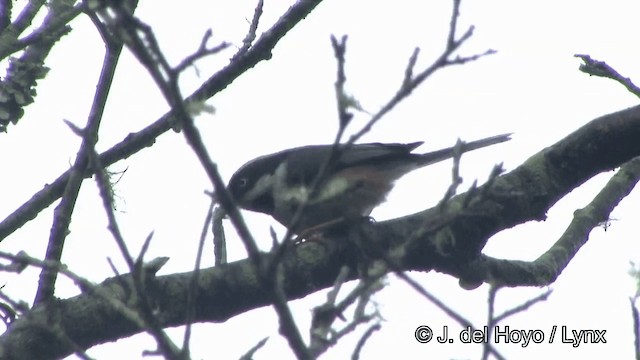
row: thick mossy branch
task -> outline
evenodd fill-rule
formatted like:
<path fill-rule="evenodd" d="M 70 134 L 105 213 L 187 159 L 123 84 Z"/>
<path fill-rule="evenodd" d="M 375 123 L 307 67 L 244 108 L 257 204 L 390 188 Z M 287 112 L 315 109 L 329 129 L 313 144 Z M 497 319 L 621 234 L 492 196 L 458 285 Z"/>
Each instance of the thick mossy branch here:
<path fill-rule="evenodd" d="M 352 279 L 367 261 L 376 256 L 385 257 L 394 270 L 436 270 L 457 276 L 466 284 L 476 284 L 489 281 L 505 285 L 540 285 L 553 281 L 587 239 L 589 230 L 607 219 L 612 209 L 631 189 L 638 176 L 637 159 L 626 165 L 588 207 L 578 212 L 576 220 L 554 247 L 537 262 L 531 263 L 493 259 L 479 254 L 485 243 L 495 233 L 527 221 L 544 219 L 546 211 L 561 198 L 596 174 L 619 167 L 640 154 L 640 107 L 633 107 L 592 121 L 564 139 L 528 159 L 523 165 L 495 179 L 490 187 L 479 187 L 472 199 L 466 199 L 467 194 L 457 195 L 445 209 L 432 209 L 396 220 L 362 225 L 359 249 L 347 238 L 308 242 L 291 248 L 282 257 L 285 278 L 284 289 L 288 299 L 296 299 L 331 286 L 343 265 L 353 269 L 350 273 Z M 75 297 L 38 306 L 30 313 L 18 319 L 0 339 L 0 358 L 30 359 L 59 357 L 71 353 L 73 348 L 55 329 L 62 329 L 75 345 L 84 348 L 139 333 L 141 329 L 100 298 L 88 292 Z M 260 286 L 251 261 L 243 260 L 200 271 L 194 322 L 221 322 L 244 312 L 269 304 L 270 300 Z M 148 281 L 148 289 L 162 326 L 177 326 L 184 323 L 187 311 L 186 301 L 191 273 L 165 275 Z M 99 287 L 124 303 L 131 303 L 128 275 L 104 281 Z M 48 319 L 56 319 L 57 326 L 46 326 Z M 35 344 L 47 344 L 45 349 Z"/>

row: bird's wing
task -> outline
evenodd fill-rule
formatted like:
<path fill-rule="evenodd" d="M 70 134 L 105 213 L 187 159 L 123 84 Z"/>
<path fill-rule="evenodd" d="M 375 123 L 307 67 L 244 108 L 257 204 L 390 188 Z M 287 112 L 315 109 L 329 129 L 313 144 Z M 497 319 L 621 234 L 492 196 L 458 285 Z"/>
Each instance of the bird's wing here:
<path fill-rule="evenodd" d="M 351 167 L 368 164 L 378 164 L 383 161 L 389 161 L 398 158 L 406 158 L 409 153 L 423 143 L 421 142 L 415 142 L 406 144 L 396 143 L 389 144 L 383 143 L 377 143 L 355 144 L 345 149 L 339 149 L 338 157 L 333 164 L 332 171 L 337 171 Z M 318 172 L 323 163 L 332 153 L 332 145 L 313 145 L 299 148 L 287 150 L 287 181 L 291 184 L 309 184 L 318 176 Z"/>

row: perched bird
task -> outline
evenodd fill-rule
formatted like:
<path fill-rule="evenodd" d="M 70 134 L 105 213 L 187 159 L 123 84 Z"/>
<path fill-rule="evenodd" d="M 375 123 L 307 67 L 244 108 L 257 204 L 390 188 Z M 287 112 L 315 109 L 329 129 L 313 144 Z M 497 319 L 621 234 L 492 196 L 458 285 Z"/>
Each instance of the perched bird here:
<path fill-rule="evenodd" d="M 445 160 L 454 156 L 454 147 L 447 148 L 422 154 L 411 153 L 424 142 L 414 142 L 406 144 L 394 143 L 390 144 L 378 143 L 356 144 L 347 147 L 341 146 L 334 149 L 333 145 L 313 145 L 294 148 L 263 156 L 250 161 L 237 170 L 230 180 L 228 189 L 237 205 L 244 209 L 266 213 L 297 234 L 324 225 L 368 216 L 375 207 L 385 201 L 386 196 L 392 188 L 395 180 L 416 169 Z M 511 134 L 504 134 L 462 144 L 458 148 L 461 153 L 482 148 L 509 140 Z M 294 221 L 294 215 L 302 202 L 306 205 L 298 219 Z M 330 155 L 333 158 L 319 180 L 316 180 Z M 313 189 L 314 180 L 318 185 Z"/>

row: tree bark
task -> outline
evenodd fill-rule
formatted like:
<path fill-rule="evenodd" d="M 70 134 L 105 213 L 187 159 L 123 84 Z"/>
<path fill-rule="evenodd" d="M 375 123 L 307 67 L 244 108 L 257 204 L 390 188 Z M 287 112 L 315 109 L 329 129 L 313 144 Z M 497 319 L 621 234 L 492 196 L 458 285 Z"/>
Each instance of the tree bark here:
<path fill-rule="evenodd" d="M 557 143 L 532 156 L 519 167 L 478 188 L 473 194 L 465 193 L 454 197 L 446 207 L 429 209 L 406 217 L 378 223 L 364 224 L 340 238 L 311 241 L 289 248 L 282 260 L 285 276 L 284 289 L 288 299 L 296 299 L 331 286 L 342 266 L 350 268 L 350 280 L 359 277 L 366 262 L 372 258 L 383 257 L 388 261 L 389 268 L 397 271 L 414 270 L 446 272 L 474 285 L 490 279 L 481 272 L 474 278 L 470 265 L 478 266 L 478 259 L 482 259 L 481 251 L 489 238 L 500 231 L 531 220 L 544 220 L 548 209 L 564 196 L 597 174 L 615 169 L 640 154 L 640 105 L 595 119 Z M 74 348 L 86 349 L 98 344 L 115 340 L 144 331 L 91 289 L 77 296 L 40 305 L 16 320 L 0 339 L 0 359 L 49 359 L 62 357 L 74 353 Z M 248 259 L 202 270 L 199 275 L 194 322 L 223 322 L 232 317 L 269 304 L 266 293 L 262 290 L 252 263 Z M 147 278 L 148 295 L 162 327 L 183 326 L 186 316 L 186 300 L 192 272 Z M 123 303 L 133 306 L 130 274 L 103 281 L 97 288 Z"/>

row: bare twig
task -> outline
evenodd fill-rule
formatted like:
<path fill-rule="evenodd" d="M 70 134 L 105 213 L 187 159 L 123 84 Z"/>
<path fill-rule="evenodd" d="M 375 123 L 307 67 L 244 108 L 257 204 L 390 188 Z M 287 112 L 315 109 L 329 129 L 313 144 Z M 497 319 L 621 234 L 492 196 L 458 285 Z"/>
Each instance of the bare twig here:
<path fill-rule="evenodd" d="M 381 324 L 377 323 L 369 327 L 361 337 L 355 347 L 351 357 L 352 360 L 358 360 L 360 357 L 360 353 L 366 343 L 375 332 L 380 330 L 381 328 Z"/>
<path fill-rule="evenodd" d="M 274 274 L 269 278 L 263 277 L 263 284 L 271 293 L 273 306 L 278 316 L 280 325 L 279 328 L 280 334 L 284 336 L 293 352 L 299 360 L 307 360 L 313 358 L 309 348 L 307 347 L 297 326 L 287 302 L 283 287 L 284 275 L 282 266 L 277 266 Z"/>
<path fill-rule="evenodd" d="M 407 283 L 412 288 L 445 313 L 445 314 L 453 319 L 464 328 L 469 328 L 473 330 L 477 329 L 470 321 L 454 310 L 449 307 L 443 302 L 429 292 L 409 276 L 405 273 L 396 271 L 395 274 Z M 498 359 L 504 359 L 498 352 L 492 344 L 488 344 L 487 346 L 490 353 Z"/>
<path fill-rule="evenodd" d="M 480 360 L 487 360 L 489 356 L 491 349 L 489 345 L 492 338 L 493 334 L 493 325 L 495 324 L 494 320 L 495 302 L 497 293 L 500 287 L 492 284 L 489 289 L 488 293 L 487 308 L 488 306 L 487 317 L 487 339 L 491 339 L 482 345 L 483 350 Z"/>
<path fill-rule="evenodd" d="M 584 63 L 580 65 L 579 70 L 593 76 L 603 77 L 611 79 L 616 81 L 623 85 L 629 91 L 636 96 L 640 98 L 640 88 L 632 82 L 630 78 L 623 76 L 605 62 L 593 59 L 589 55 L 583 54 L 577 54 L 573 56 L 580 58 Z"/>
<path fill-rule="evenodd" d="M 226 214 L 223 208 L 217 207 L 214 211 L 212 221 L 213 242 L 214 250 L 214 259 L 215 267 L 227 263 L 226 238 L 222 221 Z"/>
<path fill-rule="evenodd" d="M 212 37 L 212 32 L 209 28 L 205 33 L 202 40 L 200 45 L 197 51 L 189 55 L 180 62 L 173 70 L 177 73 L 181 72 L 198 60 L 202 58 L 207 56 L 216 54 L 224 50 L 230 46 L 230 44 L 226 42 L 222 42 L 215 46 L 210 48 L 207 47 L 207 41 Z"/>
<path fill-rule="evenodd" d="M 269 338 L 267 337 L 266 337 L 262 339 L 248 351 L 242 356 L 241 355 L 240 360 L 252 360 L 255 353 L 265 345 Z"/>
<path fill-rule="evenodd" d="M 457 27 L 459 14 L 460 0 L 454 0 L 453 10 L 450 23 L 450 28 L 447 37 L 447 43 L 446 47 L 439 57 L 428 67 L 416 75 L 414 75 L 417 58 L 419 51 L 416 47 L 409 59 L 409 61 L 404 73 L 404 77 L 400 87 L 396 94 L 376 113 L 371 118 L 363 127 L 362 129 L 350 137 L 348 144 L 353 144 L 359 139 L 371 130 L 374 125 L 403 100 L 407 98 L 413 91 L 435 72 L 440 69 L 452 65 L 457 65 L 476 60 L 483 56 L 495 53 L 492 49 L 483 53 L 465 57 L 457 57 L 452 59 L 451 56 L 473 35 L 473 26 L 469 27 L 465 33 L 460 38 L 456 38 Z"/>
<path fill-rule="evenodd" d="M 247 53 L 256 37 L 256 33 L 260 18 L 263 12 L 264 0 L 258 0 L 258 4 L 256 6 L 252 20 L 251 20 L 248 32 L 243 40 L 243 44 L 238 50 L 236 54 L 232 57 L 231 61 L 233 62 L 238 58 L 243 56 Z"/>
<path fill-rule="evenodd" d="M 130 272 L 134 271 L 135 267 L 133 258 L 127 247 L 126 243 L 118 225 L 114 210 L 115 206 L 113 200 L 113 189 L 105 169 L 100 161 L 99 157 L 94 148 L 90 148 L 88 152 L 89 157 L 89 161 L 94 170 L 95 178 L 103 204 L 104 209 L 108 220 L 108 227 L 127 265 Z"/>
<path fill-rule="evenodd" d="M 144 322 L 144 328 L 154 339 L 158 346 L 158 350 L 148 351 L 149 354 L 158 354 L 163 356 L 168 359 L 175 360 L 183 359 L 184 353 L 180 350 L 166 333 L 161 325 L 159 320 L 156 315 L 147 290 L 147 285 L 156 276 L 156 272 L 169 260 L 165 257 L 152 260 L 149 267 L 143 260 L 151 241 L 153 233 L 151 233 L 146 239 L 137 258 L 132 272 L 133 288 L 136 300 L 135 305 L 137 310 Z"/>
<path fill-rule="evenodd" d="M 216 192 L 216 198 L 229 216 L 237 230 L 249 254 L 249 257 L 260 267 L 260 259 L 259 250 L 256 243 L 243 220 L 239 212 L 231 200 L 230 196 L 222 179 L 204 144 L 199 132 L 195 126 L 192 118 L 186 109 L 186 107 L 177 84 L 177 79 L 180 73 L 172 69 L 166 68 L 168 78 L 163 81 L 161 71 L 154 67 L 146 67 L 150 72 L 162 90 L 167 101 L 174 110 L 180 126 L 187 141 L 196 155 L 213 185 Z M 156 53 L 152 57 L 157 58 L 164 59 L 164 55 L 156 47 L 152 48 Z M 153 34 L 150 30 L 147 33 L 147 38 L 152 39 L 152 43 L 157 43 Z M 142 48 L 137 50 L 143 53 L 146 49 Z"/>
<path fill-rule="evenodd" d="M 267 267 L 272 268 L 277 265 L 291 241 L 293 237 L 295 228 L 305 211 L 309 201 L 317 195 L 320 188 L 330 173 L 331 168 L 342 152 L 348 149 L 351 145 L 341 146 L 340 142 L 343 134 L 353 115 L 348 112 L 349 105 L 349 101 L 344 88 L 346 80 L 346 76 L 344 71 L 347 35 L 344 35 L 339 42 L 334 36 L 331 36 L 331 42 L 337 62 L 337 75 L 335 84 L 336 100 L 338 111 L 338 130 L 334 139 L 331 151 L 327 157 L 323 159 L 317 173 L 309 186 L 309 195 L 303 201 L 299 203 L 279 247 L 275 248 L 273 252 L 275 254 L 271 259 L 271 264 Z M 308 229 L 300 229 L 304 231 Z"/>
<path fill-rule="evenodd" d="M 493 318 L 493 323 L 496 324 L 513 315 L 523 312 L 527 310 L 532 306 L 542 301 L 546 301 L 548 297 L 552 294 L 553 290 L 548 288 L 546 291 L 528 300 L 523 303 L 512 308 L 507 310 L 501 314 Z"/>
<path fill-rule="evenodd" d="M 224 89 L 238 77 L 261 61 L 271 58 L 271 50 L 292 28 L 309 14 L 322 0 L 303 0 L 296 3 L 267 31 L 258 39 L 245 55 L 234 61 L 208 79 L 192 94 L 186 100 L 187 104 L 202 102 Z M 27 222 L 33 219 L 44 209 L 60 198 L 71 175 L 71 170 L 68 170 L 52 181 L 48 182 L 48 186 L 37 192 L 28 200 L 4 219 L 0 224 L 0 241 L 21 227 Z M 107 166 L 132 155 L 143 149 L 152 145 L 157 137 L 169 130 L 174 122 L 175 113 L 170 111 L 150 125 L 138 132 L 129 134 L 126 138 L 100 155 L 102 163 Z"/>
<path fill-rule="evenodd" d="M 371 314 L 365 314 L 365 307 L 370 303 L 370 299 L 373 294 L 385 287 L 380 280 L 386 273 L 385 269 L 377 268 L 372 268 L 372 270 L 383 270 L 381 271 L 373 271 L 363 278 L 353 290 L 349 292 L 343 300 L 337 303 L 337 298 L 339 291 L 349 274 L 349 268 L 343 267 L 340 272 L 335 281 L 332 289 L 327 295 L 327 301 L 321 305 L 314 308 L 311 329 L 311 343 L 309 347 L 313 355 L 316 357 L 323 353 L 330 347 L 336 344 L 342 338 L 352 332 L 361 324 L 366 323 L 379 316 L 377 311 Z M 341 330 L 334 330 L 333 324 L 337 318 L 347 322 L 343 314 L 345 310 L 357 301 L 353 317 Z"/>
<path fill-rule="evenodd" d="M 341 268 L 332 288 L 327 294 L 327 299 L 325 303 L 314 308 L 310 334 L 311 341 L 310 348 L 317 354 L 320 350 L 314 350 L 324 346 L 328 337 L 329 332 L 336 317 L 342 317 L 342 311 L 336 309 L 335 305 L 340 289 L 344 283 L 349 273 L 349 268 L 345 266 Z"/>
<path fill-rule="evenodd" d="M 18 312 L 12 304 L 16 304 L 13 300 L 9 299 L 11 302 L 7 301 L 8 297 L 4 295 L 4 294 L 0 292 L 0 299 L 2 299 L 2 302 L 0 302 L 0 319 L 7 329 L 13 323 L 17 316 Z"/>
<path fill-rule="evenodd" d="M 416 47 L 413 52 L 409 59 L 408 63 L 406 67 L 403 81 L 401 85 L 401 89 L 410 87 L 412 80 L 414 77 L 414 71 L 420 51 L 420 47 Z"/>
<path fill-rule="evenodd" d="M 128 250 L 115 217 L 112 195 L 112 188 L 100 159 L 94 148 L 97 135 L 93 135 L 85 130 L 83 130 L 83 137 L 88 144 L 86 151 L 87 156 L 96 176 L 96 180 L 108 219 L 108 226 L 132 274 L 136 303 L 138 309 L 145 326 L 144 327 L 155 339 L 159 349 L 166 358 L 173 359 L 182 359 L 182 353 L 169 338 L 159 324 L 150 304 L 146 289 L 146 283 L 150 277 L 155 276 L 155 271 L 160 268 L 154 266 L 154 269 L 145 268 L 143 261 L 144 256 L 149 246 L 152 236 L 148 236 L 145 241 L 138 257 L 135 262 Z M 87 139 L 90 135 L 96 137 Z M 83 179 L 82 172 L 79 179 Z M 120 45 L 117 49 L 121 49 Z"/>
<path fill-rule="evenodd" d="M 213 209 L 215 205 L 215 199 L 212 199 L 204 222 L 198 246 L 194 268 L 191 278 L 189 280 L 189 289 L 187 293 L 187 312 L 185 321 L 186 325 L 183 342 L 182 351 L 182 358 L 188 358 L 189 350 L 189 344 L 191 333 L 193 320 L 195 316 L 196 305 L 196 301 L 198 294 L 198 280 L 200 275 L 201 259 L 202 261 L 203 250 L 209 225 L 211 222 L 214 215 Z"/>
<path fill-rule="evenodd" d="M 282 284 L 284 280 L 281 266 L 275 265 L 268 271 L 264 272 L 264 265 L 256 244 L 229 195 L 215 165 L 209 155 L 198 131 L 194 125 L 193 120 L 187 111 L 178 87 L 177 82 L 179 71 L 169 68 L 163 55 L 157 45 L 154 35 L 148 27 L 141 25 L 139 21 L 133 21 L 124 14 L 120 18 L 128 23 L 131 27 L 124 26 L 120 28 L 127 33 L 129 39 L 128 44 L 150 73 L 174 112 L 178 121 L 173 128 L 181 128 L 187 141 L 197 156 L 214 186 L 217 199 L 231 219 L 238 232 L 257 271 L 262 277 L 261 283 L 271 295 L 273 305 L 280 319 L 280 332 L 288 341 L 291 348 L 299 359 L 311 359 L 310 353 L 299 332 L 287 303 Z M 145 37 L 144 41 L 135 37 L 140 31 Z M 150 321 L 155 319 L 144 319 Z"/>
<path fill-rule="evenodd" d="M 501 287 L 492 284 L 489 290 L 487 304 L 488 308 L 487 325 L 487 334 L 489 341 L 483 345 L 483 353 L 481 357 L 484 360 L 489 358 L 489 355 L 492 355 L 493 348 L 489 345 L 492 341 L 493 331 L 499 322 L 515 314 L 520 313 L 525 311 L 535 304 L 546 300 L 553 290 L 549 289 L 543 293 L 534 297 L 515 307 L 506 311 L 499 316 L 495 316 L 495 302 L 497 294 Z"/>
<path fill-rule="evenodd" d="M 456 41 L 455 37 L 457 30 L 457 25 L 460 14 L 461 0 L 453 0 L 453 12 L 450 19 L 450 25 L 448 34 L 447 39 L 447 48 L 452 48 L 456 47 Z"/>
<path fill-rule="evenodd" d="M 261 261 L 258 248 L 256 243 L 234 205 L 222 179 L 206 148 L 183 99 L 178 84 L 179 70 L 171 67 L 160 49 L 154 34 L 151 28 L 125 11 L 115 8 L 113 13 L 105 12 L 104 16 L 110 19 L 111 23 L 121 25 L 115 31 L 123 32 L 128 46 L 147 70 L 156 83 L 172 110 L 175 121 L 172 125 L 175 130 L 182 129 L 185 137 L 213 184 L 216 194 L 216 198 L 230 218 L 237 230 L 252 260 L 260 267 Z"/>
<path fill-rule="evenodd" d="M 338 142 L 353 116 L 348 110 L 349 106 L 348 101 L 348 97 L 345 91 L 345 84 L 346 80 L 345 69 L 345 57 L 347 36 L 343 35 L 339 42 L 335 36 L 331 35 L 331 42 L 338 65 L 337 78 L 335 84 L 336 101 L 338 109 L 339 126 L 338 133 L 336 137 Z"/>
<path fill-rule="evenodd" d="M 17 314 L 21 314 L 25 313 L 29 311 L 29 304 L 24 301 L 19 301 L 21 300 L 16 301 L 4 293 L 5 292 L 0 291 L 0 300 L 1 300 L 10 306 L 16 313 Z"/>
<path fill-rule="evenodd" d="M 0 252 L 0 258 L 28 263 L 29 265 L 41 268 L 53 268 L 58 273 L 62 274 L 71 280 L 84 292 L 91 292 L 98 296 L 114 309 L 141 328 L 144 328 L 144 323 L 137 313 L 128 307 L 127 305 L 113 297 L 105 288 L 96 286 L 88 280 L 78 275 L 74 272 L 68 269 L 66 265 L 46 260 L 41 260 L 31 257 L 24 253 L 16 255 L 4 252 Z"/>
<path fill-rule="evenodd" d="M 90 162 L 94 168 L 96 180 L 99 188 L 104 207 L 108 220 L 108 227 L 120 250 L 128 266 L 133 278 L 135 297 L 147 330 L 155 339 L 164 356 L 171 359 L 181 359 L 181 353 L 161 328 L 156 323 L 145 288 L 145 284 L 149 276 L 155 276 L 156 267 L 150 270 L 143 265 L 143 259 L 152 238 L 152 233 L 147 237 L 139 254 L 135 262 L 126 245 L 115 216 L 112 195 L 112 188 L 104 169 L 94 148 L 89 150 Z"/>
<path fill-rule="evenodd" d="M 462 154 L 462 150 L 463 144 L 462 140 L 458 139 L 455 146 L 453 147 L 453 151 L 452 180 L 450 185 L 438 205 L 438 208 L 442 211 L 448 202 L 455 194 L 459 185 L 461 185 L 463 180 L 460 175 L 460 169 L 459 167 Z"/>
<path fill-rule="evenodd" d="M 60 262 L 65 240 L 80 187 L 84 179 L 84 172 L 88 165 L 88 152 L 95 146 L 98 136 L 98 131 L 114 74 L 116 69 L 122 48 L 120 43 L 112 46 L 108 46 L 91 110 L 84 133 L 83 140 L 80 146 L 60 203 L 54 211 L 54 220 L 52 225 L 48 244 L 45 259 L 52 262 Z M 53 296 L 57 274 L 49 268 L 43 268 L 40 277 L 38 289 L 35 297 L 34 304 L 49 300 Z"/>
<path fill-rule="evenodd" d="M 637 296 L 629 298 L 632 316 L 633 322 L 634 343 L 634 347 L 636 359 L 640 359 L 640 314 L 638 310 L 637 303 L 636 305 Z"/>
<path fill-rule="evenodd" d="M 435 296 L 426 290 L 423 286 L 418 283 L 405 273 L 401 272 L 396 272 L 396 275 L 405 282 L 413 289 L 432 303 L 446 314 L 457 322 L 464 327 L 470 327 L 475 330 L 475 328 L 471 322 L 467 319 L 441 301 Z"/>

